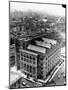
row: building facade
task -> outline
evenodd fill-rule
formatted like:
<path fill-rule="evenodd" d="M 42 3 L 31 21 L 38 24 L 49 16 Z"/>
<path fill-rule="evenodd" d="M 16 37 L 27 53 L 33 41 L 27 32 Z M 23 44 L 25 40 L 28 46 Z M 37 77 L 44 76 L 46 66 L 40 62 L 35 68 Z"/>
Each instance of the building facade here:
<path fill-rule="evenodd" d="M 57 64 L 59 64 L 59 62 L 61 62 L 60 56 L 61 52 L 61 44 L 57 42 L 58 41 L 51 39 L 53 40 L 47 39 L 49 38 L 44 38 L 46 40 L 42 40 L 43 36 L 42 37 L 41 36 L 42 41 L 40 41 L 37 39 L 36 38 L 31 41 L 27 41 L 26 43 L 24 40 L 24 44 L 22 40 L 21 43 L 22 43 L 21 48 L 20 46 L 18 53 L 17 51 L 17 56 L 16 63 L 17 69 L 20 69 L 26 76 L 27 74 L 27 78 L 32 77 L 36 80 L 38 79 L 42 79 L 45 80 L 45 79 L 50 72 L 54 69 Z M 30 43 L 33 42 L 32 44 Z M 22 47 L 24 46 L 25 48 Z M 40 42 L 42 43 L 39 43 Z"/>
<path fill-rule="evenodd" d="M 37 79 L 37 56 L 38 54 L 28 51 L 20 49 L 20 69 L 23 73 L 27 75 L 27 77 L 30 77 L 28 76 L 33 77 Z"/>
<path fill-rule="evenodd" d="M 10 60 L 10 65 L 11 67 L 15 65 L 15 44 L 11 45 L 10 46 L 10 56 L 9 54 Z"/>

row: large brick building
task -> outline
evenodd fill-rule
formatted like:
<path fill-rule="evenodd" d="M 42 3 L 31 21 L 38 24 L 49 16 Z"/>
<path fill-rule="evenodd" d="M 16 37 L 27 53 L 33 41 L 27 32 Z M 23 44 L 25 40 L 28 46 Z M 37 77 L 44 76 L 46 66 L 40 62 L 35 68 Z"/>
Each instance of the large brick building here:
<path fill-rule="evenodd" d="M 29 40 L 23 41 L 22 39 L 18 41 L 21 41 L 17 43 L 20 43 L 19 47 L 17 47 L 18 49 L 17 54 L 16 58 L 17 56 L 16 63 L 17 69 L 20 69 L 23 73 L 27 75 L 27 77 L 33 77 L 35 80 L 40 79 L 44 79 L 44 81 L 47 76 L 54 68 L 61 60 L 60 58 L 61 48 L 61 43 L 58 43 L 57 40 L 50 39 L 46 38 L 43 34 L 43 36 L 35 38 L 31 40 Z"/>

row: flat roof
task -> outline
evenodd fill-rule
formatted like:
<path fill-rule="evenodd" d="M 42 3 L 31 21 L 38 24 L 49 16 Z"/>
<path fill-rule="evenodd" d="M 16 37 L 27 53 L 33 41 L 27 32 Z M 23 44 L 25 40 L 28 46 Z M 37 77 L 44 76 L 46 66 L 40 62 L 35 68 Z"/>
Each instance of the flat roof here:
<path fill-rule="evenodd" d="M 57 41 L 55 40 L 42 37 L 42 38 L 44 41 L 45 42 L 51 43 L 53 45 L 57 43 Z"/>
<path fill-rule="evenodd" d="M 32 50 L 43 53 L 46 53 L 46 48 L 34 45 L 28 44 L 30 45 L 26 48 Z"/>
<path fill-rule="evenodd" d="M 21 52 L 26 52 L 24 53 L 32 54 L 37 56 L 38 54 L 31 51 L 20 49 Z"/>
<path fill-rule="evenodd" d="M 35 40 L 36 44 L 43 47 L 51 49 L 49 48 L 51 48 L 51 44 L 44 42 Z"/>

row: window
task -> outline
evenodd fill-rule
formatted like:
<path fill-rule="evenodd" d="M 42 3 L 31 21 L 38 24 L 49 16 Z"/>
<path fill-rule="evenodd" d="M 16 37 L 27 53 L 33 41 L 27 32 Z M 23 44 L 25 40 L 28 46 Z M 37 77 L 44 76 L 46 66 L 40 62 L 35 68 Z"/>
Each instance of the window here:
<path fill-rule="evenodd" d="M 47 56 L 46 59 L 47 61 Z"/>
<path fill-rule="evenodd" d="M 21 57 L 21 60 L 23 60 L 23 57 Z"/>
<path fill-rule="evenodd" d="M 35 64 L 35 61 L 33 59 L 33 64 Z"/>
<path fill-rule="evenodd" d="M 49 67 L 48 70 L 49 72 Z"/>
<path fill-rule="evenodd" d="M 24 57 L 24 61 L 27 61 L 26 57 L 25 59 Z"/>
<path fill-rule="evenodd" d="M 33 60 L 35 60 L 35 57 L 33 57 Z"/>
<path fill-rule="evenodd" d="M 21 69 L 23 69 L 23 63 L 21 63 Z"/>
<path fill-rule="evenodd" d="M 15 56 L 11 56 L 10 58 L 12 61 L 15 60 Z"/>
<path fill-rule="evenodd" d="M 29 71 L 29 65 L 27 65 L 27 71 Z"/>
<path fill-rule="evenodd" d="M 26 70 L 26 64 L 24 64 L 24 70 Z"/>
<path fill-rule="evenodd" d="M 25 54 L 21 53 L 21 57 L 22 56 Z"/>
<path fill-rule="evenodd" d="M 32 75 L 29 76 L 32 77 Z"/>
<path fill-rule="evenodd" d="M 33 64 L 35 64 L 35 57 L 33 57 Z"/>
<path fill-rule="evenodd" d="M 47 70 L 47 63 L 45 65 Z"/>
<path fill-rule="evenodd" d="M 48 65 L 49 67 L 49 62 Z"/>
<path fill-rule="evenodd" d="M 30 63 L 30 59 L 28 59 L 29 64 Z"/>
<path fill-rule="evenodd" d="M 26 57 L 26 54 L 24 54 L 24 57 Z"/>
<path fill-rule="evenodd" d="M 30 58 L 30 63 L 32 63 L 32 60 Z"/>
<path fill-rule="evenodd" d="M 27 62 L 29 62 L 29 59 L 27 59 Z"/>
<path fill-rule="evenodd" d="M 35 67 L 33 67 L 33 74 L 35 74 Z"/>
<path fill-rule="evenodd" d="M 30 60 L 31 59 L 34 57 L 30 56 Z"/>
<path fill-rule="evenodd" d="M 29 58 L 29 55 L 27 55 L 27 58 Z"/>
<path fill-rule="evenodd" d="M 32 66 L 30 66 L 30 73 L 32 73 Z"/>

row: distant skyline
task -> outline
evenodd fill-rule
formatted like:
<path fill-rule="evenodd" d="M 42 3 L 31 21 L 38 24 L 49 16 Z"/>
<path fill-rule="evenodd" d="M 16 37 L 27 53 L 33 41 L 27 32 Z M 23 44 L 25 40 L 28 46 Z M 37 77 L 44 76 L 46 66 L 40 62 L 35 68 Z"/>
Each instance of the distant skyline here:
<path fill-rule="evenodd" d="M 39 4 L 33 3 L 29 3 L 15 2 L 10 2 L 10 11 L 16 11 L 14 10 L 19 11 L 26 11 L 30 10 L 36 12 L 34 11 L 39 12 L 46 14 L 44 13 L 51 15 L 64 17 L 65 15 L 65 8 L 62 7 L 62 5 L 58 5 L 50 4 Z"/>

